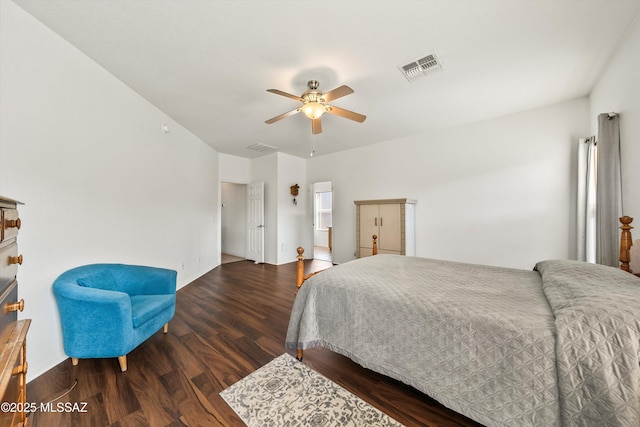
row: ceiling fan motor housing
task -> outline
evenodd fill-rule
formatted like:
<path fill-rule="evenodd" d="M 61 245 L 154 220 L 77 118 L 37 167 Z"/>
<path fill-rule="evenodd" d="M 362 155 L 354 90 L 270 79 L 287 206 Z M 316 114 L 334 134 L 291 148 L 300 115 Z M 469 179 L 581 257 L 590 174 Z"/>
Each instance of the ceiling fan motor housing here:
<path fill-rule="evenodd" d="M 319 90 L 318 91 L 319 83 L 317 80 L 310 80 L 307 85 L 310 88 L 304 92 L 301 96 L 305 104 L 311 102 L 323 103 L 325 101 L 323 97 L 324 93 Z"/>

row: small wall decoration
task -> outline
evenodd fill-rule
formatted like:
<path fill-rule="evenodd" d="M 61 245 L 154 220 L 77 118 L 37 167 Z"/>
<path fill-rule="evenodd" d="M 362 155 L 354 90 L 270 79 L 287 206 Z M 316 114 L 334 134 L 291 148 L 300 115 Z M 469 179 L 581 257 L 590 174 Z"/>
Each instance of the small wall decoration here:
<path fill-rule="evenodd" d="M 299 194 L 299 190 L 300 186 L 297 184 L 295 184 L 290 187 L 290 192 L 293 197 L 294 195 L 293 201 L 294 205 L 297 205 L 297 201 L 295 197 L 296 196 Z"/>

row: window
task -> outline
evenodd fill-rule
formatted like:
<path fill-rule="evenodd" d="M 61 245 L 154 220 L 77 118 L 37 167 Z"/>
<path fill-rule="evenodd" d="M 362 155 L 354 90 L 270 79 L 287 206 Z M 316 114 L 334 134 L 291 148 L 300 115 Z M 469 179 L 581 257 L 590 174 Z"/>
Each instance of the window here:
<path fill-rule="evenodd" d="M 332 227 L 332 192 L 331 191 L 327 192 L 315 192 L 315 226 L 316 230 L 321 231 L 327 231 L 328 227 Z"/>

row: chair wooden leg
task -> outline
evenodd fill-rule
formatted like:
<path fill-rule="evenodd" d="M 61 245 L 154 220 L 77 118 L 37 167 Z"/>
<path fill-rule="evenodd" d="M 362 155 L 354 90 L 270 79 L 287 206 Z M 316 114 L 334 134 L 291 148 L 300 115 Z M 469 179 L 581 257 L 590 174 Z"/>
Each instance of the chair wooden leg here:
<path fill-rule="evenodd" d="M 71 358 L 72 362 L 73 367 L 74 366 L 77 366 L 79 362 L 78 358 Z"/>
<path fill-rule="evenodd" d="M 127 362 L 126 355 L 122 355 L 124 356 L 119 356 L 118 359 L 120 366 L 122 372 L 125 372 L 127 369 Z"/>
<path fill-rule="evenodd" d="M 168 333 L 169 325 L 168 321 L 167 323 L 164 324 L 163 331 L 165 334 Z"/>

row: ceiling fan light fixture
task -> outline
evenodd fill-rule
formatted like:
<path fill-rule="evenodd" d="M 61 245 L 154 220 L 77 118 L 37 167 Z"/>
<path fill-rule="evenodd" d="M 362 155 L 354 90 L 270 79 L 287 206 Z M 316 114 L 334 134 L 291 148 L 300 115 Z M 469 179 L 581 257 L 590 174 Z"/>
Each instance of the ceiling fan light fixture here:
<path fill-rule="evenodd" d="M 301 110 L 308 118 L 313 120 L 321 117 L 325 113 L 326 109 L 324 105 L 320 103 L 316 102 L 308 102 L 301 107 Z"/>

